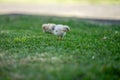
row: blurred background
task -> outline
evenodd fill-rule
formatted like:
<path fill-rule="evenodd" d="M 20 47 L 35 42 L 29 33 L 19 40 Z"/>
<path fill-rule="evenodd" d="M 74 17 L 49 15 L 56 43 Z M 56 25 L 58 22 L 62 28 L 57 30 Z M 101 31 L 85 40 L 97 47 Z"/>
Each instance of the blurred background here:
<path fill-rule="evenodd" d="M 27 14 L 44 15 L 60 16 L 71 17 L 75 17 L 91 19 L 91 18 L 98 19 L 103 19 L 116 20 L 120 20 L 120 0 L 0 0 L 0 14 Z"/>

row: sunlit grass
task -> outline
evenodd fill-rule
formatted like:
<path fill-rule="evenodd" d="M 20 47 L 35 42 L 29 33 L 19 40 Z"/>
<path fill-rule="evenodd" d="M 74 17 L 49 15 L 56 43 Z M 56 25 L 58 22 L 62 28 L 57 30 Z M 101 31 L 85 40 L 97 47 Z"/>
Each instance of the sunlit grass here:
<path fill-rule="evenodd" d="M 89 80 L 93 79 L 98 80 L 107 80 L 105 79 L 112 80 L 118 80 L 120 77 L 119 78 L 120 70 L 120 53 L 120 25 L 116 25 L 92 24 L 88 22 L 83 21 L 77 18 L 69 18 L 61 17 L 49 16 L 17 15 L 1 15 L 0 18 L 0 79 L 3 80 L 16 80 L 20 79 L 25 80 L 81 80 L 79 79 L 85 80 Z M 67 34 L 63 40 L 57 40 L 56 36 L 48 34 L 44 34 L 42 31 L 41 26 L 44 23 L 49 23 L 47 22 L 55 23 L 59 23 L 69 25 L 71 29 L 71 32 L 67 33 Z"/>

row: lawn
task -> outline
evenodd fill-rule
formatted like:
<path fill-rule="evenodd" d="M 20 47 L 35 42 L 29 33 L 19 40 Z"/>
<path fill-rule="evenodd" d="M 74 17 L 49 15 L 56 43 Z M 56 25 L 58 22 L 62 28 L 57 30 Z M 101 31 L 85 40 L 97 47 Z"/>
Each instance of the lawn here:
<path fill-rule="evenodd" d="M 0 15 L 0 80 L 119 80 L 120 78 L 120 25 L 104 24 L 95 24 L 82 20 L 78 18 L 71 17 L 71 18 L 64 17 L 46 16 L 24 15 Z M 58 24 L 58 23 L 70 25 L 71 31 L 70 33 L 69 31 L 63 40 L 57 40 L 56 36 L 48 34 L 43 33 L 41 27 L 42 23 L 47 23 L 49 22 L 54 23 Z"/>

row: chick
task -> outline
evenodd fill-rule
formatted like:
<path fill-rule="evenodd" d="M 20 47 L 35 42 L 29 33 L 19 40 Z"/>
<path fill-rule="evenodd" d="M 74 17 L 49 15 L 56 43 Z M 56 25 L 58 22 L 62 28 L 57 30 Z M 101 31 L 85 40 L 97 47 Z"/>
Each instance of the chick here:
<path fill-rule="evenodd" d="M 70 31 L 70 29 L 67 25 L 63 25 L 59 24 L 60 25 L 56 25 L 53 32 L 54 35 L 58 36 L 59 39 L 62 39 L 66 34 L 66 32 Z"/>
<path fill-rule="evenodd" d="M 46 24 L 43 24 L 42 26 L 43 32 L 48 33 L 49 33 L 53 34 L 54 26 L 55 28 L 56 24 L 50 23 Z"/>
<path fill-rule="evenodd" d="M 59 39 L 62 39 L 66 34 L 66 32 L 70 31 L 70 27 L 66 25 L 58 24 L 49 23 L 47 24 L 43 24 L 42 26 L 43 32 L 50 33 L 55 35 L 58 36 Z"/>

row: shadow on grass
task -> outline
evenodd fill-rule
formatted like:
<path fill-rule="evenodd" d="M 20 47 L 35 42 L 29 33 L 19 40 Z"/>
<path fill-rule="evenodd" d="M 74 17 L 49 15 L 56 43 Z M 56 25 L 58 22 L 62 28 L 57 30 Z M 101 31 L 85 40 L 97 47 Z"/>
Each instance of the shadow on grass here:
<path fill-rule="evenodd" d="M 31 15 L 31 14 L 2 14 L 0 15 L 0 18 L 1 16 L 9 16 L 9 18 L 11 18 L 12 19 L 13 17 L 22 17 L 22 16 L 29 16 L 29 17 L 43 17 L 43 18 L 46 18 L 49 19 L 49 18 L 54 18 L 55 19 L 56 18 L 56 19 L 60 19 L 61 20 L 63 19 L 65 21 L 70 19 L 76 19 L 76 20 L 80 20 L 80 21 L 87 21 L 87 22 L 93 23 L 93 24 L 114 24 L 114 25 L 119 25 L 120 24 L 120 20 L 114 20 L 115 19 L 77 18 L 77 17 L 61 17 L 61 16 L 50 16 L 50 15 Z M 10 19 L 7 19 L 8 22 Z M 49 21 L 49 20 L 48 20 Z M 49 23 L 49 22 L 48 23 Z"/>

